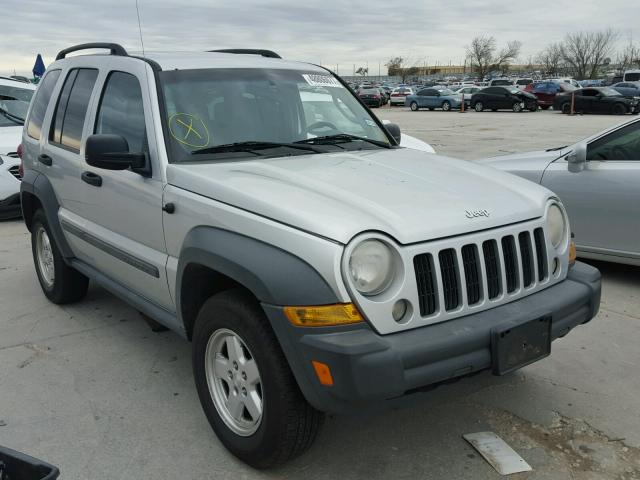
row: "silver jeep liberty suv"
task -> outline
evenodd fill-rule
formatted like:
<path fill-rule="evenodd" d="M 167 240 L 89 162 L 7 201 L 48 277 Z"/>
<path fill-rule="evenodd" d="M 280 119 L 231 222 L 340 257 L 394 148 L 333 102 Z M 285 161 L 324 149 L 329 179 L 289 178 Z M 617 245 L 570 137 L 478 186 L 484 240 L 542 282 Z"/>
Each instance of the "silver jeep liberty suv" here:
<path fill-rule="evenodd" d="M 20 192 L 24 218 L 32 237 L 34 263 L 43 292 L 52 302 L 62 304 L 83 299 L 90 278 L 133 306 L 158 326 L 167 327 L 193 343 L 193 374 L 204 412 L 220 440 L 232 453 L 257 468 L 267 468 L 293 458 L 312 445 L 326 412 L 348 413 L 485 370 L 501 375 L 547 356 L 553 341 L 595 317 L 600 301 L 600 273 L 574 259 L 568 218 L 560 201 L 546 188 L 494 169 L 399 146 L 400 129 L 380 122 L 339 77 L 322 67 L 284 60 L 269 50 L 246 50 L 131 56 L 119 44 L 82 44 L 60 52 L 40 83 L 29 112 L 22 139 L 24 175 Z M 74 51 L 103 48 L 109 53 L 67 56 Z"/>

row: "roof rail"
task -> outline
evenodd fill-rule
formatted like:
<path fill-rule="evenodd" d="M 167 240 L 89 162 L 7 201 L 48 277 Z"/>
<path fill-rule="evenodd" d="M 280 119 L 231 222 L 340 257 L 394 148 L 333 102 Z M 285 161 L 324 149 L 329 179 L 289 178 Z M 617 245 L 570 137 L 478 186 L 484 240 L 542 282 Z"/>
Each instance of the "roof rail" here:
<path fill-rule="evenodd" d="M 56 60 L 64 59 L 67 54 L 78 51 L 82 50 L 91 49 L 106 49 L 110 50 L 110 55 L 123 56 L 128 56 L 126 51 L 120 44 L 112 43 L 97 42 L 95 43 L 88 43 L 76 45 L 62 50 L 56 55 Z"/>
<path fill-rule="evenodd" d="M 210 50 L 209 52 L 227 53 L 236 54 L 246 54 L 259 55 L 264 57 L 281 59 L 282 57 L 276 53 L 270 50 L 258 49 L 217 49 L 215 50 Z"/>

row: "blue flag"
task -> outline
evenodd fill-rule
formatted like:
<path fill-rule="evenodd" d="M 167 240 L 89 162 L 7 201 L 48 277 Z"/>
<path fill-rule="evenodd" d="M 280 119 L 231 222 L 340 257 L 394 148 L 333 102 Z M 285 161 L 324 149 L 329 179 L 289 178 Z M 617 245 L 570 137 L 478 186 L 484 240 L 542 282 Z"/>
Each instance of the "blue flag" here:
<path fill-rule="evenodd" d="M 32 70 L 34 77 L 42 77 L 45 71 L 45 67 L 41 54 L 38 54 L 34 65 Z"/>

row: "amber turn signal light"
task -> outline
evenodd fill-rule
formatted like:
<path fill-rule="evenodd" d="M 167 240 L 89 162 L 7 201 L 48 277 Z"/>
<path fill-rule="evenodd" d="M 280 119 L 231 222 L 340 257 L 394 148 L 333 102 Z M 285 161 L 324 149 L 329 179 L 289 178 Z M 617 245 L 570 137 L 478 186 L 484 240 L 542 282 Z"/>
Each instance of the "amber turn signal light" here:
<path fill-rule="evenodd" d="M 310 327 L 321 327 L 352 324 L 359 323 L 364 321 L 362 316 L 354 304 L 349 303 L 347 304 L 338 304 L 315 306 L 298 306 L 284 307 L 284 312 L 289 321 L 295 326 Z"/>
<path fill-rule="evenodd" d="M 572 239 L 569 248 L 569 265 L 573 265 L 575 263 L 577 255 L 575 243 Z"/>
<path fill-rule="evenodd" d="M 316 374 L 321 384 L 327 386 L 331 386 L 334 384 L 332 375 L 329 366 L 321 362 L 313 360 L 312 363 Z"/>

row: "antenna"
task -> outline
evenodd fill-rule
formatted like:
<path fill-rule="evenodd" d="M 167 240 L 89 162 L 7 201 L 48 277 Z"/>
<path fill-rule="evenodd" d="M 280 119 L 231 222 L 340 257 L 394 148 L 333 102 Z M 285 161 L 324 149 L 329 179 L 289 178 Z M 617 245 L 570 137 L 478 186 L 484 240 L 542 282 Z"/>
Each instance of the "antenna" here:
<path fill-rule="evenodd" d="M 142 49 L 143 56 L 145 56 L 145 51 L 142 33 L 140 15 L 138 0 L 135 0 L 135 4 L 136 8 L 139 31 L 140 38 Z"/>

